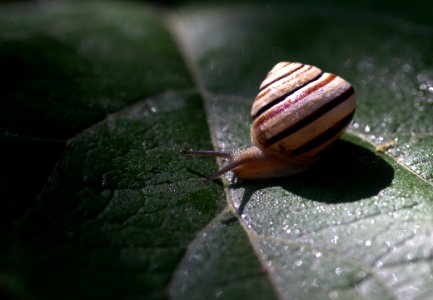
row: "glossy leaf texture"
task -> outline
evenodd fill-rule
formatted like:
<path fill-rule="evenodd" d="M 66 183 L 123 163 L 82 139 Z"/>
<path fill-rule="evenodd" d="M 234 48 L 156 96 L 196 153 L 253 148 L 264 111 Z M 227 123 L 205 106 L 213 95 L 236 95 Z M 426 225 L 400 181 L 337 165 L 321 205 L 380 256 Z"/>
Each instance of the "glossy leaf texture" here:
<path fill-rule="evenodd" d="M 166 27 L 163 13 L 157 8 L 140 4 L 102 2 L 98 4 L 44 2 L 1 5 L 0 13 L 1 116 L 1 189 L 0 292 L 1 299 L 165 299 L 168 295 L 168 286 L 188 246 L 196 240 L 209 222 L 218 226 L 220 237 L 225 228 L 243 234 L 237 219 L 225 222 L 213 219 L 224 211 L 226 203 L 221 185 L 204 185 L 200 175 L 212 172 L 215 167 L 215 161 L 192 162 L 179 159 L 179 150 L 186 148 L 212 148 L 202 102 L 177 46 Z M 228 268 L 212 277 L 214 283 L 205 293 L 213 295 L 229 284 L 232 295 L 242 295 L 246 283 L 253 291 L 257 282 L 260 293 L 273 293 L 246 237 L 235 240 L 237 247 L 227 244 L 224 254 L 233 258 L 234 264 L 246 264 L 248 269 L 240 267 L 242 278 Z M 225 256 L 214 258 L 214 264 L 223 265 Z"/>
<path fill-rule="evenodd" d="M 0 296 L 7 299 L 230 299 L 428 299 L 433 297 L 433 187 L 433 117 L 432 25 L 429 10 L 421 7 L 394 11 L 367 9 L 373 4 L 333 6 L 318 4 L 180 4 L 166 8 L 138 2 L 20 2 L 0 5 L 0 141 L 4 155 L 0 158 L 1 186 Z M 219 149 L 233 151 L 249 146 L 249 112 L 260 82 L 271 67 L 283 59 L 316 65 L 353 83 L 358 94 L 358 108 L 349 132 L 326 153 L 323 160 L 302 175 L 275 180 L 243 183 L 225 175 L 222 186 L 219 179 L 204 185 L 203 178 L 218 168 L 212 159 L 196 158 L 180 159 L 180 149 Z"/>
<path fill-rule="evenodd" d="M 433 223 L 432 213 L 433 103 L 432 42 L 433 27 L 418 23 L 414 18 L 367 11 L 315 5 L 251 5 L 246 7 L 226 6 L 192 8 L 173 18 L 173 26 L 180 37 L 184 51 L 205 100 L 213 134 L 218 150 L 235 151 L 250 145 L 249 131 L 251 103 L 266 72 L 279 61 L 297 61 L 318 66 L 327 71 L 338 74 L 352 83 L 357 91 L 358 108 L 348 134 L 331 148 L 321 162 L 304 174 L 290 178 L 255 183 L 234 181 L 227 175 L 226 180 L 230 206 L 237 213 L 279 296 L 284 299 L 407 299 L 428 299 L 433 293 L 432 253 Z"/>

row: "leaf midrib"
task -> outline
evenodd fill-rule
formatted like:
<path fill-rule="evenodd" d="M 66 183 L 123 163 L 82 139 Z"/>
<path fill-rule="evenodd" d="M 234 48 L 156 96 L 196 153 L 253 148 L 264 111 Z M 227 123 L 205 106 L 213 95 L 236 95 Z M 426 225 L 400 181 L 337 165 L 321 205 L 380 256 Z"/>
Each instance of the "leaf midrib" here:
<path fill-rule="evenodd" d="M 371 266 L 327 248 L 317 246 L 291 239 L 282 239 L 274 237 L 261 235 L 250 229 L 239 214 L 233 203 L 232 195 L 229 190 L 229 183 L 225 177 L 223 177 L 224 189 L 227 200 L 227 208 L 222 212 L 230 211 L 238 220 L 244 230 L 257 257 L 263 267 L 267 266 L 263 256 L 264 255 L 260 255 L 259 248 L 255 245 L 259 241 L 271 241 L 277 243 L 284 244 L 293 247 L 306 249 L 313 253 L 319 252 L 332 258 L 349 264 L 355 267 L 362 270 L 374 278 L 377 283 L 386 291 L 388 298 L 397 299 L 397 297 L 378 273 L 374 266 Z M 208 91 L 200 75 L 201 72 L 191 56 L 185 43 L 177 29 L 176 23 L 180 23 L 179 17 L 176 13 L 166 11 L 164 19 L 166 27 L 177 45 L 186 66 L 192 78 L 194 84 L 204 102 L 205 112 L 207 116 L 211 115 L 210 100 L 212 92 Z M 387 152 L 379 155 L 393 161 L 394 164 L 413 175 L 421 181 L 433 187 L 433 183 L 411 169 L 407 165 L 396 159 L 396 157 Z M 347 134 L 353 137 L 358 138 L 367 143 L 370 148 L 374 149 L 375 145 L 364 135 L 358 132 L 349 130 Z M 208 117 L 207 119 L 210 137 L 215 149 L 218 148 L 216 133 L 213 129 L 212 119 Z M 277 285 L 273 275 L 270 271 L 267 276 L 277 295 L 282 299 L 282 294 Z M 433 136 L 429 133 L 421 133 L 415 136 Z M 209 224 L 215 223 L 219 216 L 216 216 Z M 350 221 L 349 223 L 360 221 L 365 218 Z M 373 217 L 381 213 L 377 213 L 367 217 Z M 407 237 L 399 242 L 399 243 L 407 241 Z M 348 225 L 345 223 L 338 226 Z M 413 206 L 420 205 L 418 203 Z M 362 279 L 365 280 L 368 276 Z"/>

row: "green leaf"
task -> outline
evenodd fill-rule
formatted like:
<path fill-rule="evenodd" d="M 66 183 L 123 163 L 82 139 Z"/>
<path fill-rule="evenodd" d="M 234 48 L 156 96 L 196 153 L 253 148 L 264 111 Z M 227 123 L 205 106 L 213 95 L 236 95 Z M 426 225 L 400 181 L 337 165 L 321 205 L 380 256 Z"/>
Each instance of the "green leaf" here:
<path fill-rule="evenodd" d="M 231 6 L 193 8 L 174 18 L 173 27 L 179 36 L 190 65 L 206 101 L 213 135 L 220 150 L 233 151 L 249 145 L 249 111 L 260 81 L 274 64 L 282 60 L 299 61 L 320 66 L 325 70 L 339 74 L 354 84 L 358 96 L 358 109 L 348 135 L 331 149 L 326 158 L 308 172 L 296 177 L 257 183 L 233 182 L 226 176 L 230 208 L 238 213 L 243 226 L 279 295 L 286 299 L 362 298 L 366 299 L 411 298 L 429 298 L 433 295 L 432 248 L 433 221 L 432 217 L 433 125 L 433 75 L 431 69 L 432 44 L 425 40 L 433 31 L 416 23 L 384 15 L 371 15 L 366 12 L 308 6 L 257 6 L 242 9 Z M 375 151 L 375 146 L 390 143 L 385 155 Z"/>
<path fill-rule="evenodd" d="M 237 298 L 260 299 L 372 299 L 431 298 L 433 294 L 432 252 L 433 147 L 433 95 L 431 10 L 392 6 L 392 13 L 372 3 L 353 6 L 258 4 L 181 5 L 166 10 L 143 3 L 77 3 L 37 2 L 0 5 L 0 142 L 4 155 L 0 158 L 1 182 L 0 296 L 16 299 L 160 299 L 169 297 L 179 299 Z M 204 185 L 202 178 L 217 168 L 212 159 L 179 159 L 180 149 L 220 149 L 232 151 L 249 146 L 249 112 L 259 84 L 270 67 L 280 60 L 301 61 L 340 75 L 354 84 L 358 97 L 358 110 L 349 131 L 313 168 L 297 176 L 270 181 L 242 182 L 224 176 L 223 187 L 216 181 Z M 378 7 L 380 12 L 372 13 L 361 7 Z"/>
<path fill-rule="evenodd" d="M 1 10 L 0 56 L 2 84 L 1 94 L 2 117 L 0 142 L 5 153 L 0 162 L 2 168 L 1 205 L 2 223 L 0 249 L 0 296 L 15 299 L 108 299 L 131 298 L 161 299 L 167 297 L 167 288 L 187 248 L 210 222 L 224 210 L 226 203 L 221 185 L 204 185 L 201 177 L 215 169 L 215 162 L 192 162 L 179 159 L 179 150 L 187 148 L 211 148 L 202 100 L 198 94 L 175 43 L 164 23 L 164 15 L 158 9 L 138 4 L 75 4 L 55 3 L 4 5 Z M 263 294 L 265 286 L 273 293 L 245 236 L 234 249 L 229 244 L 225 253 L 240 261 L 245 252 L 250 256 L 241 261 L 251 268 L 240 273 L 252 278 L 249 282 L 260 283 L 258 289 Z M 227 227 L 235 232 L 243 232 L 236 220 L 232 218 L 230 222 L 222 223 L 219 229 Z M 224 274 L 216 274 L 214 287 L 218 290 L 228 284 Z M 231 291 L 242 291 L 243 282 L 234 276 Z"/>
<path fill-rule="evenodd" d="M 201 130 L 200 124 L 204 124 L 203 115 L 195 112 L 201 109 L 200 99 L 192 92 L 174 92 L 148 99 L 114 115 L 87 130 L 69 141 L 66 152 L 42 193 L 24 217 L 15 227 L 17 234 L 10 238 L 11 247 L 5 255 L 15 270 L 26 269 L 29 263 L 31 272 L 42 272 L 43 276 L 35 276 L 30 285 L 44 287 L 48 281 L 56 288 L 49 290 L 35 290 L 36 295 L 53 297 L 80 298 L 90 290 L 86 297 L 110 298 L 139 295 L 143 293 L 156 298 L 161 297 L 173 271 L 190 241 L 223 207 L 221 188 L 214 185 L 203 185 L 198 177 L 186 171 L 185 163 L 174 158 L 178 156 L 178 148 L 186 142 L 198 147 L 210 146 L 206 138 L 206 131 Z M 62 290 L 68 290 L 74 278 L 83 280 L 67 295 L 62 295 Z M 202 170 L 210 172 L 211 162 L 201 166 Z M 178 136 L 179 129 L 189 134 Z M 30 253 L 24 249 L 33 249 Z"/>
<path fill-rule="evenodd" d="M 200 70 L 198 76 L 205 89 L 214 96 L 210 101 L 219 102 L 215 97 L 231 96 L 230 102 L 245 102 L 243 106 L 232 110 L 239 112 L 235 119 L 249 125 L 249 111 L 252 100 L 256 94 L 258 85 L 272 66 L 282 60 L 299 61 L 319 66 L 325 70 L 339 74 L 351 82 L 356 88 L 359 105 L 351 128 L 356 134 L 376 145 L 392 142 L 394 146 L 389 149 L 390 155 L 430 182 L 433 182 L 433 161 L 431 153 L 433 124 L 432 120 L 433 102 L 431 49 L 433 45 L 425 36 L 433 33 L 424 26 L 391 16 L 370 14 L 364 11 L 354 11 L 349 14 L 347 10 L 312 6 L 270 6 L 250 5 L 247 10 L 221 6 L 191 9 L 176 26 L 181 28 L 179 31 L 188 54 Z M 228 123 L 227 121 L 215 120 L 215 122 Z"/>
<path fill-rule="evenodd" d="M 268 299 L 276 297 L 270 285 L 264 278 L 266 270 L 260 266 L 255 255 L 248 246 L 249 242 L 236 218 L 227 210 L 217 217 L 207 226 L 190 246 L 186 255 L 173 277 L 169 292 L 174 299 L 209 299 L 214 298 L 237 299 Z"/>
<path fill-rule="evenodd" d="M 0 209 L 3 222 L 9 223 L 25 211 L 26 207 L 38 193 L 64 150 L 66 140 L 101 120 L 108 114 L 152 95 L 172 90 L 191 88 L 189 76 L 170 36 L 161 22 L 160 13 L 142 6 L 105 4 L 101 5 L 76 5 L 64 4 L 27 4 L 3 5 L 0 11 L 0 87 L 1 95 L 0 126 L 2 130 L 0 141 L 5 154 L 1 177 L 2 189 L 6 194 L 12 195 L 15 200 L 0 204 L 4 209 Z"/>

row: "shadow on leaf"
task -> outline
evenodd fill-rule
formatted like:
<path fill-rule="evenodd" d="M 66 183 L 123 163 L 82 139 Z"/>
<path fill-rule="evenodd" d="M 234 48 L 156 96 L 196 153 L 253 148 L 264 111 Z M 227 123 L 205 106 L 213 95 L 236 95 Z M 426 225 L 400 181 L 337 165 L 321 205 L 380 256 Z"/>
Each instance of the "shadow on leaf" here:
<path fill-rule="evenodd" d="M 333 204 L 339 203 L 352 202 L 376 195 L 383 189 L 390 185 L 394 177 L 394 170 L 386 161 L 369 150 L 354 144 L 345 141 L 339 140 L 325 153 L 319 162 L 314 165 L 308 170 L 300 174 L 284 178 L 251 182 L 241 181 L 230 185 L 229 188 L 235 188 L 242 187 L 246 189 L 238 211 L 241 215 L 252 194 L 257 191 L 264 188 L 278 186 L 289 192 L 310 200 Z"/>

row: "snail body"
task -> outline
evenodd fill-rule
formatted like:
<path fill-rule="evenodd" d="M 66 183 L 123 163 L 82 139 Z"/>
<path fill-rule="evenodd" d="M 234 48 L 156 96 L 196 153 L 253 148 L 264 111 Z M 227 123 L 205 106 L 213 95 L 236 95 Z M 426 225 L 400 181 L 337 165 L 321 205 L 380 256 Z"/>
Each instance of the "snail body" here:
<path fill-rule="evenodd" d="M 354 88 L 348 82 L 336 75 L 324 72 L 317 67 L 294 62 L 280 62 L 271 69 L 260 86 L 260 90 L 253 104 L 251 112 L 252 123 L 250 131 L 251 139 L 255 146 L 239 152 L 230 153 L 211 151 L 182 151 L 183 155 L 220 157 L 228 159 L 228 164 L 213 174 L 206 179 L 211 180 L 229 171 L 233 171 L 236 176 L 241 179 L 261 179 L 285 176 L 298 173 L 306 169 L 318 159 L 318 155 L 331 144 L 340 137 L 349 124 L 354 114 L 356 104 Z"/>

